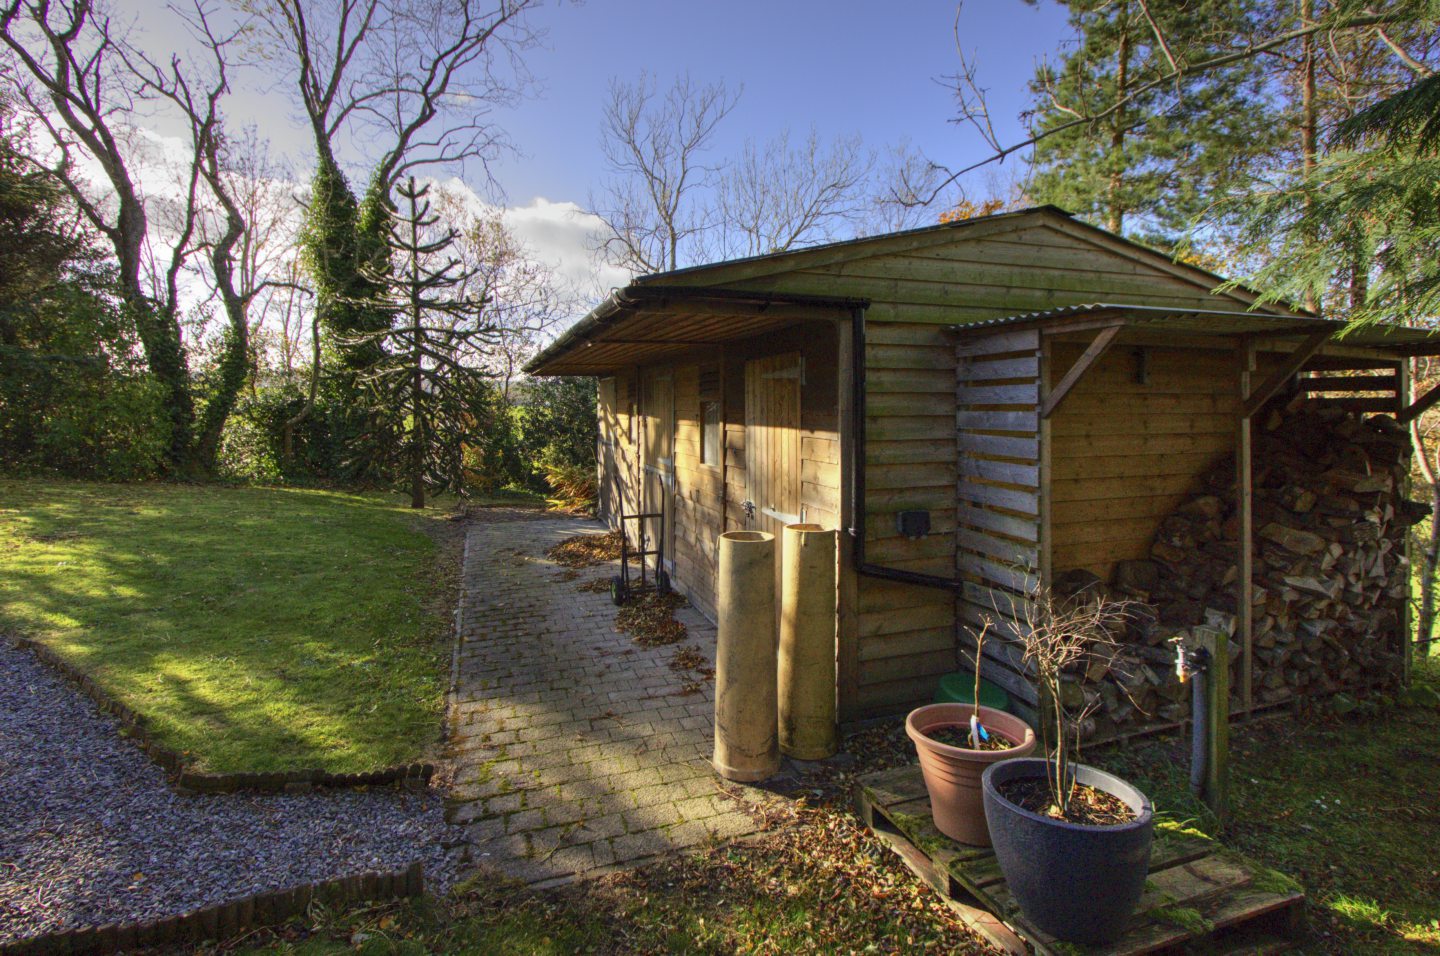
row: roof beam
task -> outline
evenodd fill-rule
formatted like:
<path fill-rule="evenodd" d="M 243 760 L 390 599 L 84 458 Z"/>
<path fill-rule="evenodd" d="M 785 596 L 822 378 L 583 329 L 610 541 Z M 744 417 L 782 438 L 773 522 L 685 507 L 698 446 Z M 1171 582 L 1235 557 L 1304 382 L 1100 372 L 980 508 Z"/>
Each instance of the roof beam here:
<path fill-rule="evenodd" d="M 1072 389 L 1090 368 L 1109 348 L 1123 327 L 1124 322 L 1117 322 L 1107 327 L 1102 328 L 1089 345 L 1047 397 L 1041 409 L 1041 418 L 1049 418 L 1060 405 Z"/>
<path fill-rule="evenodd" d="M 1244 399 L 1241 411 L 1241 418 L 1249 419 L 1294 376 L 1298 373 L 1307 361 L 1316 354 L 1335 332 L 1335 328 L 1328 328 L 1311 333 L 1294 351 L 1288 355 L 1267 379 Z"/>

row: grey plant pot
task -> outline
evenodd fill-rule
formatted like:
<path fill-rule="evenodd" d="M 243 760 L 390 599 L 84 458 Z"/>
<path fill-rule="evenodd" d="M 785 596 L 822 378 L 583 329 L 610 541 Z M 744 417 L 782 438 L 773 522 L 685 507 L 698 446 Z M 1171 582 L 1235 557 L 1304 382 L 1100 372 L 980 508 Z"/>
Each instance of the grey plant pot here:
<path fill-rule="evenodd" d="M 1153 808 L 1144 793 L 1115 776 L 1086 765 L 1074 766 L 1077 781 L 1114 795 L 1128 805 L 1137 815 L 1132 822 L 1115 826 L 1087 826 L 1060 821 L 1025 810 L 999 795 L 998 785 L 1026 777 L 1044 778 L 1048 761 L 1038 758 L 1022 758 L 994 764 L 983 773 L 982 786 L 985 813 L 997 859 L 1011 891 L 1027 919 L 1041 930 L 1061 940 L 1086 944 L 1107 944 L 1118 939 L 1141 896 L 1148 873 L 1153 829 Z"/>

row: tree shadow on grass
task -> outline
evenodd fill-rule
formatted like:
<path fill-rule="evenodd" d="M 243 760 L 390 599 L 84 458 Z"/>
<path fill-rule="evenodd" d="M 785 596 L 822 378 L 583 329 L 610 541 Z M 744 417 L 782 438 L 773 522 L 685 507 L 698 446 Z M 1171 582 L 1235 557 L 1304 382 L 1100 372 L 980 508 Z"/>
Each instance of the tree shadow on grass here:
<path fill-rule="evenodd" d="M 37 637 L 92 674 L 105 689 L 150 719 L 163 744 L 191 753 L 200 768 L 217 772 L 311 768 L 353 772 L 416 759 L 438 734 L 443 661 L 436 640 L 448 622 L 425 609 L 434 544 L 400 510 L 361 496 L 289 490 L 160 485 L 6 484 L 0 534 L 8 559 L 0 581 L 0 621 L 13 631 Z"/>

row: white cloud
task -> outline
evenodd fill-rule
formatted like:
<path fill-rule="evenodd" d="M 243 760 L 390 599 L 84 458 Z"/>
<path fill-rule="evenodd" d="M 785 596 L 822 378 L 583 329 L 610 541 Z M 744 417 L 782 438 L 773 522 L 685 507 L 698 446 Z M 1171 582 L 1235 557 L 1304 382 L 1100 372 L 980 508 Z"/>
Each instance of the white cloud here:
<path fill-rule="evenodd" d="M 556 202 L 537 196 L 524 206 L 506 208 L 503 219 L 512 232 L 521 239 L 536 258 L 551 265 L 562 280 L 586 297 L 597 298 L 629 282 L 629 271 L 600 262 L 593 249 L 605 235 L 606 228 L 599 217 L 570 201 Z"/>
<path fill-rule="evenodd" d="M 594 251 L 605 234 L 605 226 L 600 218 L 572 201 L 555 201 L 536 196 L 525 205 L 504 207 L 502 214 L 503 221 L 511 233 L 518 238 L 532 258 L 548 267 L 555 276 L 557 286 L 570 292 L 572 297 L 587 306 L 604 297 L 612 289 L 626 285 L 631 277 L 629 271 L 602 262 Z M 459 199 L 477 214 L 492 212 L 495 207 L 481 198 L 460 179 L 452 178 L 438 184 L 440 189 Z"/>

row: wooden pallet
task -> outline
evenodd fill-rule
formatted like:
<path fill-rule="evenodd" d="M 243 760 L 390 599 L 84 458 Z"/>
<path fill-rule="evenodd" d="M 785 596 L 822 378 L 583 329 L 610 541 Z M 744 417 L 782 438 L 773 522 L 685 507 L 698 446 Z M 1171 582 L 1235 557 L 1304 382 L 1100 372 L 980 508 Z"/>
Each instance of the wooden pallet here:
<path fill-rule="evenodd" d="M 856 794 L 860 818 L 917 875 L 936 890 L 970 927 L 1000 950 L 1017 955 L 1082 953 L 1125 956 L 1161 952 L 1224 954 L 1281 952 L 1296 945 L 1304 929 L 1304 893 L 1278 885 L 1286 881 L 1195 831 L 1163 824 L 1157 826 L 1146 888 L 1127 934 L 1113 947 L 1080 947 L 1058 941 L 1028 924 L 1008 890 L 992 850 L 960 844 L 940 834 L 933 824 L 929 800 L 919 768 L 914 766 L 862 776 Z"/>

